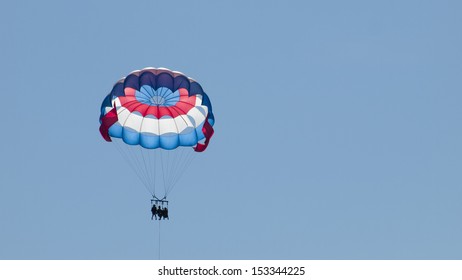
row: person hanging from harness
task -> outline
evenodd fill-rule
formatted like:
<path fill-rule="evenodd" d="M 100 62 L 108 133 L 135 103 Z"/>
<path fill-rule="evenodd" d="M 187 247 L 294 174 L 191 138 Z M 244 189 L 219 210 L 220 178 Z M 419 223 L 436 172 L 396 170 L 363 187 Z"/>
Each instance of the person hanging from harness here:
<path fill-rule="evenodd" d="M 157 215 L 159 214 L 160 206 L 158 210 L 155 204 L 153 204 L 151 209 L 152 217 L 151 215 L 151 220 L 153 220 L 154 216 L 157 221 Z"/>
<path fill-rule="evenodd" d="M 162 215 L 164 220 L 165 219 L 169 220 L 168 212 L 168 208 L 166 207 L 165 206 L 162 210 Z"/>
<path fill-rule="evenodd" d="M 168 218 L 168 210 L 166 210 L 167 208 L 159 206 L 159 208 L 157 212 L 158 214 L 159 220 L 163 219 Z"/>

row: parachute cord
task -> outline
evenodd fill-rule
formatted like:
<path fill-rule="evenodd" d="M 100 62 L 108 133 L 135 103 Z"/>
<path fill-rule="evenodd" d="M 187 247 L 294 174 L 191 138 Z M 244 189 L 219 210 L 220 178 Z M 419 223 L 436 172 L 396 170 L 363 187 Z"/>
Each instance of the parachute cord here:
<path fill-rule="evenodd" d="M 173 178 L 172 183 L 170 183 L 169 188 L 167 191 L 167 195 L 168 195 L 181 178 L 183 174 L 187 169 L 195 158 L 196 156 L 196 152 L 188 152 L 184 154 L 183 154 L 180 162 L 178 165 L 178 170 L 179 170 Z"/>
<path fill-rule="evenodd" d="M 115 140 L 114 142 L 116 148 L 130 167 L 135 173 L 144 187 L 145 187 L 147 191 L 153 195 L 155 194 L 149 189 L 149 184 L 146 180 L 145 176 L 143 174 L 142 169 L 137 161 L 134 156 L 130 154 L 129 148 Z"/>
<path fill-rule="evenodd" d="M 153 155 L 152 158 L 152 159 L 154 162 L 153 168 L 154 178 L 154 188 L 153 192 L 155 195 L 156 191 L 156 180 L 157 176 L 156 165 L 156 156 Z M 154 155 L 155 151 L 153 151 L 153 153 Z M 151 156 L 150 157 L 151 159 Z"/>
<path fill-rule="evenodd" d="M 152 184 L 149 189 L 150 192 L 151 188 L 154 190 L 150 193 L 154 193 L 155 195 L 155 179 L 153 179 L 152 172 L 151 164 L 148 164 L 145 158 L 145 154 L 142 147 L 141 146 L 137 146 L 139 147 L 139 151 L 141 155 L 143 161 L 144 167 L 145 172 L 146 170 L 147 182 L 148 180 L 148 185 L 150 185 Z"/>
<path fill-rule="evenodd" d="M 162 157 L 163 152 L 161 150 L 160 152 L 161 163 L 162 171 L 163 180 L 164 190 L 164 196 L 168 195 L 167 194 L 166 184 L 165 177 L 164 165 L 163 160 L 163 155 Z"/>
<path fill-rule="evenodd" d="M 167 191 L 169 193 L 171 188 L 173 188 L 173 183 L 175 180 L 177 176 L 179 176 L 178 172 L 179 168 L 182 164 L 184 159 L 185 151 L 187 149 L 181 148 L 174 154 L 174 158 L 172 162 L 172 171 L 170 171 L 171 176 L 170 176 L 168 185 L 169 187 Z"/>

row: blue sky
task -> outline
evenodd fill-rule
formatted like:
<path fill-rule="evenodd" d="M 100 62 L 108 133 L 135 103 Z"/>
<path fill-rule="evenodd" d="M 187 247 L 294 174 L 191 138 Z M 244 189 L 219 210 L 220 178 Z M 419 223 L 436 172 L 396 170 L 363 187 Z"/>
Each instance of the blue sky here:
<path fill-rule="evenodd" d="M 211 98 L 216 119 L 215 134 L 207 151 L 197 157 L 170 195 L 172 220 L 161 225 L 161 257 L 167 259 L 460 259 L 462 255 L 462 214 L 461 84 L 462 68 L 461 3 L 457 1 L 199 1 L 98 1 L 11 1 L 0 5 L 2 111 L 2 129 L 0 140 L 0 259 L 154 259 L 158 257 L 158 225 L 149 219 L 149 194 L 114 147 L 103 140 L 98 131 L 99 105 L 117 80 L 134 70 L 150 66 L 178 70 L 198 80 Z"/>

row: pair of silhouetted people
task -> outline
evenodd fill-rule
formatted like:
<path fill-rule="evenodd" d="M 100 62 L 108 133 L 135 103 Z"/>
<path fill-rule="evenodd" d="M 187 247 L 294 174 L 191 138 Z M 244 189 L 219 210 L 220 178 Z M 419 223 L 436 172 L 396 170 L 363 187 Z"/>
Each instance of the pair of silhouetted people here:
<path fill-rule="evenodd" d="M 168 208 L 166 207 L 160 207 L 162 206 L 156 207 L 156 205 L 153 205 L 151 209 L 152 216 L 151 219 L 151 221 L 154 217 L 156 221 L 158 217 L 160 219 L 158 220 L 165 219 L 169 219 L 168 212 Z"/>

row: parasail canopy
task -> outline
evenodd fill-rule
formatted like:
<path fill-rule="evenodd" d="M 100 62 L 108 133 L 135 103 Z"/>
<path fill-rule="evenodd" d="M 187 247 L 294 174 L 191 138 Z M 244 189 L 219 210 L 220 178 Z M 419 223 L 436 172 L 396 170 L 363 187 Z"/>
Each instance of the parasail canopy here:
<path fill-rule="evenodd" d="M 116 82 L 111 91 L 106 97 L 101 105 L 100 126 L 99 130 L 103 138 L 109 142 L 119 142 L 119 149 L 144 184 L 154 197 L 158 197 L 155 187 L 159 180 L 158 172 L 162 173 L 162 183 L 164 187 L 164 196 L 165 198 L 193 157 L 184 151 L 185 147 L 192 147 L 191 151 L 200 152 L 205 151 L 214 132 L 213 126 L 215 121 L 210 100 L 199 83 L 181 73 L 164 68 L 145 68 L 133 72 Z"/>

